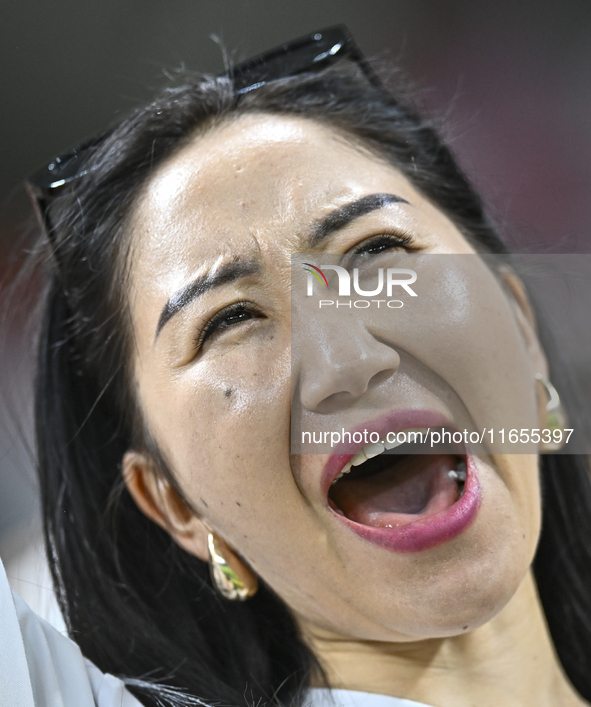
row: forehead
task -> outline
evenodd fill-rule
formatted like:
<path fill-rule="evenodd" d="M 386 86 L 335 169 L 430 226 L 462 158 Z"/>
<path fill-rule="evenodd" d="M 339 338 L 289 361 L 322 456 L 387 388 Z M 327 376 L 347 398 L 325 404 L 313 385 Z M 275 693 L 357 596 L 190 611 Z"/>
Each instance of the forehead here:
<path fill-rule="evenodd" d="M 269 218 L 277 218 L 283 223 L 288 219 L 305 222 L 307 211 L 329 199 L 356 195 L 365 189 L 359 182 L 367 183 L 368 177 L 377 176 L 376 169 L 402 181 L 403 177 L 376 157 L 347 141 L 342 134 L 309 119 L 255 114 L 242 116 L 195 137 L 193 141 L 156 172 L 149 182 L 141 200 L 137 214 L 145 226 L 148 220 L 155 226 L 174 225 L 183 236 L 182 226 L 189 226 L 192 234 L 213 224 L 230 226 L 227 236 L 233 234 L 236 220 L 263 228 Z"/>
<path fill-rule="evenodd" d="M 194 254 L 210 262 L 221 255 L 268 247 L 297 249 L 297 241 L 309 228 L 310 221 L 345 203 L 369 193 L 391 192 L 416 201 L 417 193 L 399 172 L 329 128 L 306 118 L 263 115 L 246 115 L 197 136 L 176 155 L 156 171 L 141 195 L 132 222 L 132 235 L 135 246 L 134 270 L 157 261 L 160 271 L 173 267 L 178 277 L 188 276 L 189 272 L 179 273 L 179 267 L 194 268 Z"/>

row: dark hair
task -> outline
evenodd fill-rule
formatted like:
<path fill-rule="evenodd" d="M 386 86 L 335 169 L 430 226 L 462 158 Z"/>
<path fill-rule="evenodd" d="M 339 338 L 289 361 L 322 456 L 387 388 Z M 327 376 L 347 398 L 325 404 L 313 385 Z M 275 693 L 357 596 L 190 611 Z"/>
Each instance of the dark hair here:
<path fill-rule="evenodd" d="M 240 705 L 262 702 L 300 705 L 316 660 L 300 638 L 290 611 L 264 583 L 254 598 L 241 604 L 222 601 L 213 589 L 206 564 L 179 549 L 166 533 L 140 513 L 120 481 L 123 453 L 132 447 L 152 453 L 173 485 L 175 481 L 149 435 L 134 396 L 130 366 L 131 329 L 125 292 L 129 253 L 127 223 L 141 188 L 156 168 L 201 131 L 240 114 L 258 112 L 305 116 L 342 131 L 388 160 L 443 211 L 482 252 L 508 253 L 505 245 L 488 218 L 479 199 L 432 126 L 394 94 L 371 86 L 355 67 L 344 62 L 325 71 L 277 81 L 236 97 L 228 78 L 186 77 L 183 84 L 164 91 L 154 102 L 130 115 L 93 153 L 86 175 L 52 204 L 52 261 L 39 345 L 36 391 L 36 426 L 38 461 L 48 554 L 58 596 L 70 633 L 84 652 L 101 670 L 121 676 L 145 704 L 159 704 L 175 695 L 164 687 L 180 688 L 179 703 L 189 703 L 189 694 L 213 703 Z M 583 457 L 555 455 L 543 457 L 543 530 L 534 565 L 538 587 L 554 643 L 567 675 L 582 695 L 591 700 L 591 676 L 585 663 L 591 651 L 591 495 Z M 553 373 L 563 394 L 566 385 Z"/>

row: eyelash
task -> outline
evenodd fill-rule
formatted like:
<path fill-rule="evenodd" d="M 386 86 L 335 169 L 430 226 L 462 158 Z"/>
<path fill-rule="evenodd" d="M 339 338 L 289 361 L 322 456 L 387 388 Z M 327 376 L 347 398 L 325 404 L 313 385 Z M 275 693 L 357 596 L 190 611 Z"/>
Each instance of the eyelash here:
<path fill-rule="evenodd" d="M 401 247 L 406 248 L 414 244 L 414 240 L 410 234 L 383 234 L 365 240 L 360 244 L 348 252 L 349 255 L 364 255 L 362 254 L 374 255 L 383 252 L 388 249 L 394 247 Z M 378 252 L 370 252 L 370 249 L 378 246 L 383 246 Z"/>
<path fill-rule="evenodd" d="M 200 349 L 205 343 L 217 330 L 229 328 L 237 324 L 251 319 L 260 314 L 259 310 L 251 303 L 245 301 L 241 301 L 232 304 L 217 312 L 200 330 L 195 338 L 195 345 L 196 349 Z M 237 317 L 245 314 L 250 315 L 245 319 Z M 238 320 L 232 323 L 222 324 L 232 319 Z"/>
<path fill-rule="evenodd" d="M 234 325 L 248 320 L 260 315 L 260 311 L 251 303 L 242 300 L 226 307 L 214 315 L 200 330 L 195 338 L 195 349 L 200 349 L 217 330 L 229 328 Z M 350 255 L 374 255 L 394 247 L 408 247 L 415 243 L 413 239 L 409 234 L 381 234 L 381 235 L 367 239 L 349 252 Z M 237 319 L 243 315 L 249 315 L 246 319 L 242 318 Z M 233 323 L 223 323 L 235 318 Z M 375 248 L 379 248 L 376 253 Z"/>

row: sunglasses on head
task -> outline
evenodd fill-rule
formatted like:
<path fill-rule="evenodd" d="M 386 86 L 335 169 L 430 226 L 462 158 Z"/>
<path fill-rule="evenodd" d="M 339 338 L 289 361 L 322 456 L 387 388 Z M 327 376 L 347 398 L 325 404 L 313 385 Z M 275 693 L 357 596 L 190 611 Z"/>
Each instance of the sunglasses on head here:
<path fill-rule="evenodd" d="M 337 25 L 293 40 L 237 65 L 221 76 L 232 79 L 236 96 L 245 94 L 275 80 L 292 77 L 302 73 L 319 71 L 345 59 L 355 62 L 371 84 L 381 88 L 381 82 L 364 57 L 347 29 L 344 25 Z M 72 150 L 54 159 L 47 165 L 37 171 L 26 180 L 26 185 L 45 227 L 49 233 L 48 210 L 54 198 L 67 186 L 87 173 L 86 164 L 91 153 L 115 131 L 114 127 L 94 137 L 88 139 Z"/>

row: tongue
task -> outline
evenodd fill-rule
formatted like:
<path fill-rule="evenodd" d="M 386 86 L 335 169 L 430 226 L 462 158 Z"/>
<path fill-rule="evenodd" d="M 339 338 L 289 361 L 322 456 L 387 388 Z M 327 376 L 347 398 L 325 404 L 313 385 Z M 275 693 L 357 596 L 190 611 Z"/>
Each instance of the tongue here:
<path fill-rule="evenodd" d="M 446 455 L 410 455 L 398 460 L 393 456 L 392 465 L 381 471 L 368 477 L 361 476 L 349 478 L 343 477 L 331 490 L 330 497 L 332 508 L 359 524 L 377 527 L 397 527 L 408 524 L 422 518 L 434 515 L 449 508 L 458 500 L 459 494 L 457 483 L 449 477 L 449 471 L 457 467 L 457 457 Z"/>

